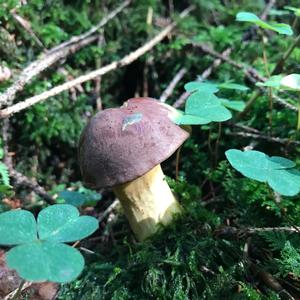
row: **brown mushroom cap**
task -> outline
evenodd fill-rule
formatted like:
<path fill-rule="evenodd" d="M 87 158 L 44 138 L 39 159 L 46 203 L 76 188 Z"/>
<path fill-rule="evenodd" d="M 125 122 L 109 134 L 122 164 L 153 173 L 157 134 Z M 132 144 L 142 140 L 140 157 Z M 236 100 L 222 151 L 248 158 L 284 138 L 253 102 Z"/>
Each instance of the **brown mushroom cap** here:
<path fill-rule="evenodd" d="M 79 144 L 79 158 L 80 166 L 84 181 L 87 186 L 95 188 L 110 187 L 131 181 L 143 175 L 160 163 L 170 157 L 183 142 L 188 138 L 189 134 L 171 121 L 168 115 L 172 114 L 172 109 L 152 98 L 133 98 L 125 102 L 123 106 L 119 108 L 107 109 L 97 113 L 90 121 L 81 136 Z"/>

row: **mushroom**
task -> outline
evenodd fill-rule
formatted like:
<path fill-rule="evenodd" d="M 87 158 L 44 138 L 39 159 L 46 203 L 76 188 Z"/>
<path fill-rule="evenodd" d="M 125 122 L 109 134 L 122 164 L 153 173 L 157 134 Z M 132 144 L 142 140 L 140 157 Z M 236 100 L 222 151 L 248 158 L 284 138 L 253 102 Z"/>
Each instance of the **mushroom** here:
<path fill-rule="evenodd" d="M 161 168 L 160 163 L 170 157 L 188 137 L 189 133 L 175 124 L 172 120 L 177 111 L 170 106 L 151 98 L 131 98 L 119 108 L 106 109 L 97 113 L 90 121 L 82 133 L 79 144 L 79 157 L 80 167 L 85 184 L 91 188 L 111 187 L 120 201 L 126 216 L 137 239 L 141 241 L 155 233 L 159 223 L 166 225 L 171 222 L 173 215 L 181 213 L 181 208 L 169 187 Z"/>

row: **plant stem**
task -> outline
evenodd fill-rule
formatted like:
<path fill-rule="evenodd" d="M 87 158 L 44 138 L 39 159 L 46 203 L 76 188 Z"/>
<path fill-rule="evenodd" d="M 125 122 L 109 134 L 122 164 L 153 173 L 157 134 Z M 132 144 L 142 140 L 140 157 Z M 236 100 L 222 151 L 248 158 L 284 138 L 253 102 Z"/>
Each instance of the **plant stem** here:
<path fill-rule="evenodd" d="M 268 60 L 266 52 L 266 46 L 267 40 L 262 31 L 262 38 L 263 56 L 263 60 L 266 74 L 270 79 L 270 72 L 268 66 Z M 270 132 L 269 130 L 270 137 L 272 134 L 272 116 L 273 106 L 272 91 L 272 87 L 268 88 L 269 106 L 270 111 L 269 120 Z"/>
<path fill-rule="evenodd" d="M 176 165 L 175 178 L 177 182 L 179 178 L 179 167 L 180 153 L 181 147 L 179 147 L 176 153 Z"/>
<path fill-rule="evenodd" d="M 215 156 L 214 167 L 217 167 L 218 160 L 219 146 L 221 136 L 222 128 L 222 124 L 220 121 L 218 124 L 218 133 L 215 145 Z"/>
<path fill-rule="evenodd" d="M 288 49 L 277 63 L 270 75 L 272 76 L 281 72 L 285 62 L 289 57 L 292 53 L 300 41 L 300 36 L 299 34 L 293 43 Z M 260 89 L 259 91 L 255 92 L 253 96 L 251 98 L 246 104 L 246 106 L 243 112 L 242 112 L 236 117 L 240 118 L 244 116 L 249 110 L 252 105 L 261 94 L 261 93 Z"/>
<path fill-rule="evenodd" d="M 284 54 L 280 60 L 277 63 L 275 67 L 271 73 L 271 75 L 273 75 L 282 71 L 283 66 L 285 62 L 289 57 L 300 41 L 300 35 L 298 35 L 294 42 L 288 49 Z"/>
<path fill-rule="evenodd" d="M 298 117 L 297 126 L 297 130 L 300 130 L 300 98 L 298 101 Z"/>
<path fill-rule="evenodd" d="M 22 289 L 26 281 L 24 280 L 23 279 L 20 283 L 20 284 L 16 292 L 11 299 L 12 300 L 13 300 L 22 299 L 18 297 L 22 296 L 21 295 Z"/>

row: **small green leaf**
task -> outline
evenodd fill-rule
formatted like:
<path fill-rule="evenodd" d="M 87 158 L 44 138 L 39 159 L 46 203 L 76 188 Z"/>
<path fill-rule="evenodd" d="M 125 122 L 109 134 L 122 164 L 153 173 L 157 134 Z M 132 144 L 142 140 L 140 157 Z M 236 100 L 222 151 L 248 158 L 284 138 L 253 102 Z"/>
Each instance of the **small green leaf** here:
<path fill-rule="evenodd" d="M 297 8 L 289 6 L 284 6 L 284 9 L 289 10 L 294 12 L 295 16 L 300 17 L 300 8 Z"/>
<path fill-rule="evenodd" d="M 218 122 L 226 121 L 232 117 L 232 115 L 230 111 L 222 105 L 221 101 L 215 95 L 208 92 L 198 92 L 191 95 L 188 99 L 186 103 L 185 112 L 188 115 L 194 115 L 211 121 Z"/>
<path fill-rule="evenodd" d="M 190 82 L 186 84 L 185 85 L 184 87 L 187 92 L 193 92 L 198 91 L 210 93 L 215 93 L 219 91 L 218 85 L 210 82 L 200 82 L 194 81 L 196 82 Z"/>
<path fill-rule="evenodd" d="M 10 185 L 9 179 L 9 175 L 8 170 L 5 164 L 1 162 L 0 163 L 0 181 L 1 179 L 3 183 L 8 186 Z"/>
<path fill-rule="evenodd" d="M 233 110 L 241 112 L 243 111 L 246 105 L 245 104 L 243 101 L 233 101 L 226 99 L 220 98 L 221 101 L 224 106 Z"/>
<path fill-rule="evenodd" d="M 292 168 L 296 166 L 296 163 L 288 159 L 278 156 L 274 156 L 267 158 L 273 163 L 272 167 L 279 169 L 281 169 Z"/>
<path fill-rule="evenodd" d="M 259 82 L 255 84 L 258 86 L 262 86 L 276 88 L 280 88 L 281 83 L 280 83 L 283 77 L 280 75 L 276 75 L 272 76 L 267 80 L 264 82 Z"/>
<path fill-rule="evenodd" d="M 293 35 L 293 31 L 290 25 L 281 23 L 275 23 L 271 24 L 267 24 L 270 25 L 265 27 L 267 29 L 269 29 L 275 31 L 280 34 L 286 35 L 290 36 Z"/>
<path fill-rule="evenodd" d="M 43 240 L 59 242 L 70 242 L 80 240 L 88 236 L 98 229 L 98 224 L 97 219 L 87 216 L 79 216 L 79 212 L 75 206 L 67 204 L 59 204 L 50 206 L 42 210 L 38 216 L 37 225 L 38 223 L 38 229 L 39 239 Z"/>
<path fill-rule="evenodd" d="M 211 122 L 212 121 L 198 116 L 185 114 L 184 115 L 183 114 L 179 120 L 178 118 L 178 125 L 200 125 L 207 124 Z"/>
<path fill-rule="evenodd" d="M 78 250 L 68 245 L 58 243 L 44 242 L 37 241 L 37 242 L 22 245 L 12 248 L 6 255 L 6 260 L 9 268 L 16 270 L 23 279 L 30 281 L 49 281 L 63 283 L 74 280 L 81 272 L 84 266 L 84 259 Z"/>
<path fill-rule="evenodd" d="M 295 163 L 285 158 L 277 156 L 270 157 L 262 152 L 252 150 L 250 151 L 242 151 L 234 149 L 229 149 L 225 154 L 232 167 L 247 177 L 262 182 L 266 182 L 277 192 L 286 196 L 293 196 L 299 193 L 300 189 L 300 172 L 294 169 Z"/>
<path fill-rule="evenodd" d="M 269 15 L 272 16 L 284 16 L 289 14 L 290 13 L 284 10 L 272 9 L 269 11 Z"/>
<path fill-rule="evenodd" d="M 229 82 L 225 83 L 222 83 L 217 86 L 221 89 L 231 89 L 236 90 L 245 91 L 249 90 L 249 88 L 243 85 L 238 84 Z"/>
<path fill-rule="evenodd" d="M 255 22 L 260 22 L 260 18 L 254 14 L 253 13 L 245 12 L 239 12 L 236 16 L 236 20 L 239 21 L 248 22 L 257 23 Z"/>
<path fill-rule="evenodd" d="M 102 195 L 99 193 L 95 191 L 84 187 L 80 187 L 78 191 L 79 192 L 85 195 L 88 200 L 87 200 L 89 204 L 92 200 L 92 202 L 96 202 L 101 200 L 102 199 Z"/>
<path fill-rule="evenodd" d="M 22 210 L 12 210 L 7 212 L 0 214 L 0 244 L 5 245 L 16 245 L 24 243 L 29 243 L 37 240 L 36 222 L 34 217 L 32 213 L 28 211 Z"/>
<path fill-rule="evenodd" d="M 221 89 L 230 89 L 244 91 L 248 90 L 249 88 L 243 85 L 231 82 L 220 83 L 216 83 L 205 81 L 206 82 L 198 81 L 200 82 L 194 81 L 195 82 L 190 82 L 184 85 L 186 91 L 189 92 L 193 92 L 198 91 L 212 93 L 216 93 Z"/>
<path fill-rule="evenodd" d="M 300 74 L 291 74 L 286 76 L 281 79 L 280 83 L 282 87 L 287 89 L 289 90 L 300 91 Z"/>
<path fill-rule="evenodd" d="M 13 194 L 12 187 L 7 185 L 1 184 L 0 185 L 0 193 L 2 193 L 8 196 L 12 196 Z"/>
<path fill-rule="evenodd" d="M 268 23 L 263 21 L 258 17 L 255 14 L 247 12 L 239 12 L 236 16 L 236 20 L 239 21 L 246 22 L 250 22 L 264 29 L 266 29 L 274 31 L 280 34 L 287 35 L 292 35 L 293 31 L 290 25 L 281 23 Z"/>
<path fill-rule="evenodd" d="M 84 206 L 90 206 L 88 205 L 94 206 L 97 202 L 97 201 L 101 200 L 101 194 L 85 188 L 80 188 L 79 191 L 67 191 L 69 190 L 62 191 L 58 193 L 58 199 L 62 199 L 63 203 L 73 205 L 77 207 Z M 56 202 L 59 203 L 59 200 Z"/>
<path fill-rule="evenodd" d="M 70 204 L 75 206 L 78 207 L 83 205 L 87 200 L 85 195 L 81 193 L 75 191 L 71 191 L 65 190 L 67 191 L 63 191 L 58 194 L 58 197 L 63 199 L 66 204 Z"/>
<path fill-rule="evenodd" d="M 293 196 L 299 193 L 300 189 L 300 172 L 295 169 L 284 169 L 279 171 L 275 171 L 268 179 L 268 183 L 271 187 L 272 188 L 280 194 L 283 195 L 289 196 Z"/>

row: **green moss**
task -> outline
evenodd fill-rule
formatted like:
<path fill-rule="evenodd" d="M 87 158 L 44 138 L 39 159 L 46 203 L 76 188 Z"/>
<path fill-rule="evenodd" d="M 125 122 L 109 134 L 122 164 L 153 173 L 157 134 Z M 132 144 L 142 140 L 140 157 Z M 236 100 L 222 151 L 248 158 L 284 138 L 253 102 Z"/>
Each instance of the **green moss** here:
<path fill-rule="evenodd" d="M 243 243 L 239 241 L 228 241 L 215 238 L 212 231 L 220 224 L 220 217 L 203 207 L 200 201 L 195 199 L 197 195 L 197 189 L 182 182 L 175 186 L 184 196 L 185 213 L 169 227 L 161 229 L 158 234 L 142 243 L 129 243 L 126 237 L 109 251 L 103 251 L 106 255 L 88 262 L 85 271 L 78 280 L 62 287 L 59 298 L 64 300 L 77 299 L 131 299 L 234 299 L 264 299 L 243 282 L 243 289 L 239 281 L 245 282 L 245 273 L 243 261 Z M 257 294 L 256 298 L 247 297 L 251 290 L 252 295 Z"/>

